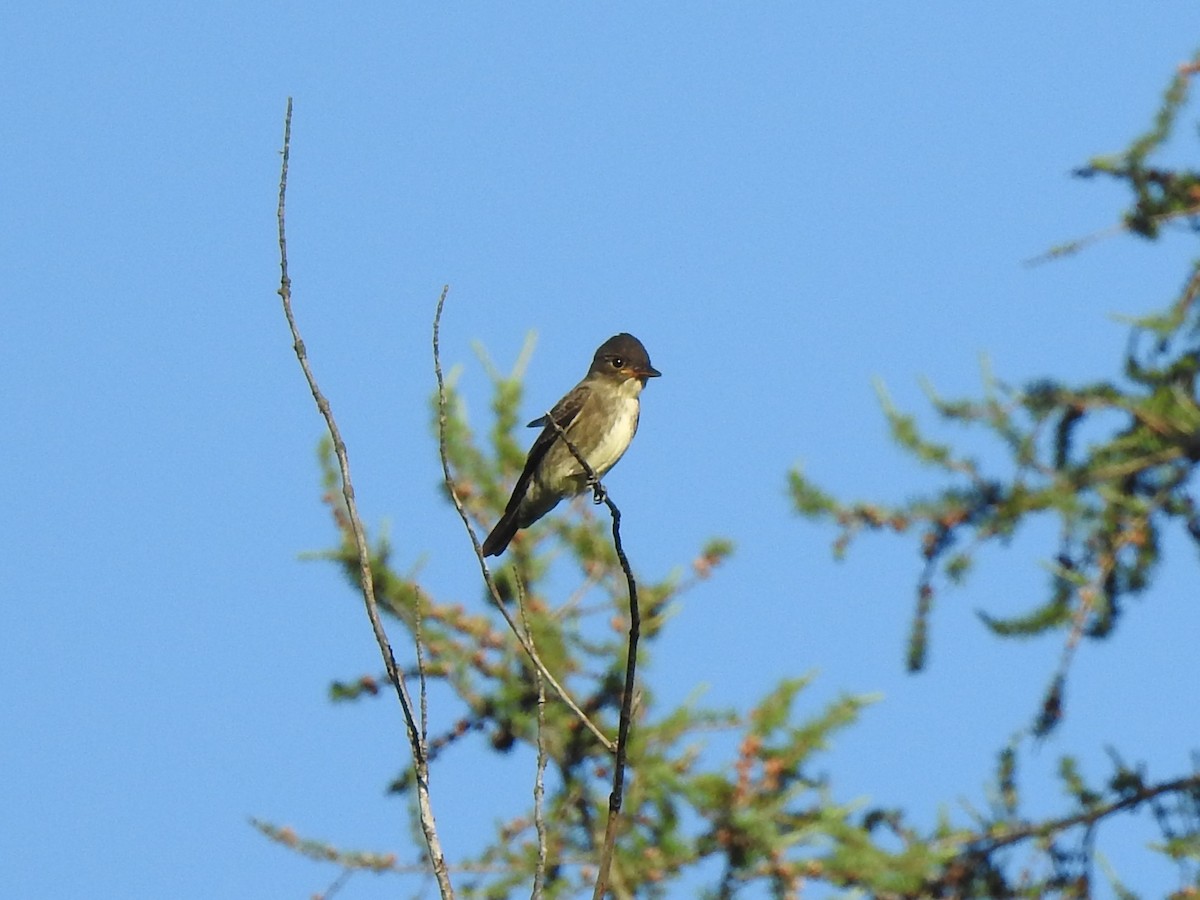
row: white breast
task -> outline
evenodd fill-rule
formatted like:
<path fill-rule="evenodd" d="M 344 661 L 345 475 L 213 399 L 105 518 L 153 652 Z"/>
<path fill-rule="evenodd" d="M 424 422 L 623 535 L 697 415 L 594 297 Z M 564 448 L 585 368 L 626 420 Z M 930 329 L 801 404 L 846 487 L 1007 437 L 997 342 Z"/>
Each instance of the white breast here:
<path fill-rule="evenodd" d="M 612 411 L 612 425 L 597 444 L 586 454 L 589 464 L 598 476 L 602 476 L 615 465 L 627 449 L 637 429 L 639 413 L 638 395 L 641 389 L 641 383 L 636 379 L 631 379 L 622 385 L 620 399 Z"/>

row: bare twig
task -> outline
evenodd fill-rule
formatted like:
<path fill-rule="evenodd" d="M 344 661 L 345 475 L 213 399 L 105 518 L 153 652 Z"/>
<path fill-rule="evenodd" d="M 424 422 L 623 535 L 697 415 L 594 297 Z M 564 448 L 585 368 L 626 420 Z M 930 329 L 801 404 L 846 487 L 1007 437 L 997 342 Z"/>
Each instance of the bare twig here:
<path fill-rule="evenodd" d="M 633 697 L 635 688 L 637 649 L 640 632 L 640 617 L 636 582 L 623 547 L 620 531 L 621 514 L 590 465 L 548 410 L 545 418 L 579 463 L 593 488 L 595 501 L 606 505 L 611 513 L 614 545 L 628 587 L 630 616 L 626 669 L 620 714 L 614 767 L 613 788 L 610 794 L 604 843 L 599 864 L 593 900 L 602 900 L 608 889 L 609 879 L 624 792 L 624 782 Z"/>
<path fill-rule="evenodd" d="M 545 879 L 548 854 L 548 840 L 544 812 L 544 777 L 548 760 L 545 738 L 545 714 L 546 698 L 544 682 L 539 673 L 535 673 L 537 696 L 537 745 L 538 749 L 534 793 L 534 813 L 538 847 L 532 900 L 540 900 Z"/>
<path fill-rule="evenodd" d="M 1132 230 L 1131 222 L 1122 221 L 1052 248 L 1036 256 L 1026 260 L 1024 264 L 1030 267 L 1037 266 L 1056 259 L 1075 254 L 1095 243 Z M 1200 214 L 1200 204 L 1182 209 L 1167 211 L 1148 217 L 1148 221 L 1165 224 L 1176 219 L 1194 217 Z"/>
<path fill-rule="evenodd" d="M 534 821 L 537 838 L 537 858 L 531 900 L 542 900 L 547 856 L 547 831 L 544 816 L 544 775 L 547 763 L 547 751 L 545 741 L 545 686 L 540 672 L 535 668 L 533 673 L 537 692 L 537 720 L 536 725 L 537 759 L 534 789 Z M 517 577 L 516 582 L 518 603 L 523 627 L 530 644 L 535 644 L 529 622 L 524 586 L 521 579 Z"/>
<path fill-rule="evenodd" d="M 328 900 L 340 891 L 348 882 L 356 870 L 351 868 L 345 868 L 322 894 L 315 895 L 318 900 Z"/>
<path fill-rule="evenodd" d="M 451 471 L 446 444 L 446 394 L 443 374 L 440 363 L 440 320 L 449 289 L 447 284 L 443 289 L 438 301 L 433 326 L 433 348 L 435 371 L 438 387 L 439 448 L 445 484 L 455 507 L 471 540 L 480 569 L 494 604 L 539 673 L 569 708 L 610 753 L 616 752 L 617 747 L 583 711 L 543 663 L 536 649 L 524 635 L 505 605 L 483 556 L 481 545 L 470 523 L 470 518 L 464 507 Z"/>
<path fill-rule="evenodd" d="M 414 640 L 416 655 L 419 686 L 420 740 L 423 749 L 428 748 L 428 722 L 427 681 L 423 647 L 422 628 L 422 595 L 418 592 L 414 598 Z"/>
<path fill-rule="evenodd" d="M 298 330 L 291 303 L 291 285 L 288 268 L 285 223 L 285 206 L 290 147 L 293 100 L 289 97 L 287 103 L 277 212 L 281 275 L 279 294 L 293 341 L 293 347 L 313 397 L 329 431 L 339 465 L 342 491 L 360 563 L 360 584 L 367 613 L 390 680 L 395 686 L 405 720 L 416 776 L 419 816 L 433 870 L 442 896 L 446 900 L 454 896 L 436 827 L 428 787 L 428 765 L 424 746 L 413 713 L 413 707 L 403 675 L 398 667 L 378 611 L 370 563 L 370 553 L 361 519 L 358 514 L 346 447 L 328 401 L 319 388 L 309 363 L 305 347 Z"/>
<path fill-rule="evenodd" d="M 621 513 L 608 495 L 598 487 L 612 516 L 612 530 L 616 552 L 627 581 L 629 593 L 630 619 L 625 680 L 619 723 L 613 787 L 609 800 L 609 818 L 606 826 L 605 841 L 593 900 L 601 900 L 606 890 L 606 883 L 613 855 L 624 790 L 624 782 L 632 704 L 635 688 L 637 649 L 640 632 L 640 617 L 636 584 L 621 541 L 620 530 Z"/>

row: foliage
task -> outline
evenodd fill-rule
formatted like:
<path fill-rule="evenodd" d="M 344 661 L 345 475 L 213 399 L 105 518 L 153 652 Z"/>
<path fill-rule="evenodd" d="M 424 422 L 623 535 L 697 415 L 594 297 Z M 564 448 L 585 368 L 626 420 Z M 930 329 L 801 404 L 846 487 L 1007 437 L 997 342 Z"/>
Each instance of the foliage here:
<path fill-rule="evenodd" d="M 893 854 L 875 847 L 854 809 L 831 803 L 823 781 L 809 772 L 814 757 L 828 747 L 832 733 L 852 723 L 868 698 L 843 697 L 800 725 L 793 721 L 793 706 L 809 679 L 788 679 L 747 713 L 704 709 L 691 702 L 659 714 L 650 685 L 641 684 L 629 758 L 632 777 L 623 804 L 631 827 L 621 837 L 614 862 L 613 889 L 620 896 L 662 896 L 682 873 L 714 858 L 722 862 L 721 895 L 750 882 L 765 881 L 779 897 L 794 894 L 804 878 L 826 871 L 823 854 L 830 830 L 858 835 L 857 845 L 829 862 L 828 880 L 846 880 L 841 871 L 868 865 L 886 868 Z M 614 734 L 624 666 L 626 616 L 625 582 L 603 522 L 579 499 L 573 516 L 556 515 L 517 536 L 495 574 L 506 603 L 523 605 L 539 655 L 604 732 Z M 372 546 L 372 570 L 380 608 L 423 642 L 425 679 L 447 683 L 461 706 L 453 727 L 429 740 L 433 761 L 470 733 L 484 731 L 494 752 L 505 754 L 537 743 L 538 705 L 533 668 L 511 634 L 497 624 L 497 617 L 436 599 L 423 585 L 394 571 L 387 539 L 377 539 Z M 573 896 L 590 890 L 608 799 L 611 756 L 566 708 L 550 698 L 544 708 L 543 738 L 550 761 L 546 781 L 545 816 L 550 865 L 545 891 L 547 897 Z M 447 449 L 460 498 L 481 530 L 494 520 L 523 461 L 515 436 L 520 382 L 496 375 L 492 457 L 479 451 L 456 392 L 450 388 Z M 492 844 L 451 866 L 464 896 L 501 897 L 527 892 L 538 852 L 533 810 L 520 809 L 503 816 Z M 709 541 L 692 561 L 690 576 L 678 571 L 656 581 L 639 578 L 643 647 L 652 646 L 668 621 L 671 602 L 699 580 L 710 577 L 733 550 L 730 541 Z M 356 584 L 360 568 L 326 445 L 320 454 L 327 489 L 324 497 L 341 532 L 341 546 L 321 555 L 337 563 L 349 581 Z M 348 864 L 324 843 L 299 840 L 292 831 L 258 823 L 262 832 L 310 856 Z M 331 697 L 340 703 L 375 697 L 384 678 L 364 677 L 332 684 Z M 707 734 L 740 733 L 733 760 L 710 759 Z M 547 585 L 569 568 L 577 584 L 553 602 Z M 408 793 L 411 773 L 403 771 L 391 783 L 393 792 Z M 926 860 L 915 858 L 908 865 L 917 880 Z M 382 854 L 359 854 L 375 862 Z"/>
<path fill-rule="evenodd" d="M 928 623 L 940 580 L 963 582 L 982 546 L 1007 543 L 1021 527 L 1039 518 L 1054 521 L 1058 545 L 1047 549 L 1049 581 L 1046 599 L 1023 614 L 1007 618 L 980 614 L 989 631 L 1002 639 L 1061 633 L 1064 651 L 1033 722 L 1032 734 L 1044 737 L 1063 719 L 1068 672 L 1080 641 L 1110 639 L 1133 597 L 1147 590 L 1161 566 L 1165 532 L 1175 528 L 1200 547 L 1200 513 L 1195 500 L 1196 471 L 1200 458 L 1200 408 L 1195 387 L 1200 360 L 1200 264 L 1193 264 L 1175 301 L 1164 312 L 1136 317 L 1119 378 L 1074 386 L 1048 377 L 1017 388 L 987 379 L 983 398 L 949 401 L 933 396 L 933 408 L 944 421 L 981 430 L 995 439 L 1010 468 L 1005 474 L 990 474 L 975 460 L 925 436 L 914 417 L 897 410 L 883 393 L 883 408 L 895 442 L 917 460 L 944 474 L 948 486 L 931 495 L 898 504 L 838 501 L 797 470 L 790 474 L 791 497 L 800 515 L 835 523 L 840 530 L 833 547 L 838 557 L 862 530 L 915 533 L 923 568 L 916 587 L 916 609 L 909 638 L 908 665 L 914 672 L 926 664 Z M 1169 221 L 1200 232 L 1200 172 L 1150 164 L 1173 135 L 1200 64 L 1199 57 L 1178 69 L 1151 128 L 1120 155 L 1096 159 L 1076 173 L 1082 177 L 1108 176 L 1130 186 L 1134 201 L 1123 217 L 1122 229 L 1153 241 Z M 1086 873 L 1093 828 L 1103 817 L 1151 799 L 1143 776 L 1117 763 L 1107 786 L 1085 788 L 1073 761 L 1063 760 L 1063 786 L 1077 809 L 1058 823 L 1043 823 L 1038 833 L 1050 860 L 1078 858 Z M 1160 850 L 1176 859 L 1195 859 L 1197 778 L 1185 777 L 1170 783 L 1178 823 L 1152 803 L 1165 840 Z M 1015 749 L 1003 753 L 999 784 L 1012 801 Z M 1057 875 L 1043 886 L 1069 896 L 1078 889 Z M 1086 824 L 1078 845 L 1069 853 L 1061 847 L 1062 837 Z M 1052 250 L 1051 256 L 1078 250 L 1083 241 Z M 989 829 L 1013 827 L 1001 817 Z M 975 847 L 995 848 L 995 840 L 982 840 Z"/>

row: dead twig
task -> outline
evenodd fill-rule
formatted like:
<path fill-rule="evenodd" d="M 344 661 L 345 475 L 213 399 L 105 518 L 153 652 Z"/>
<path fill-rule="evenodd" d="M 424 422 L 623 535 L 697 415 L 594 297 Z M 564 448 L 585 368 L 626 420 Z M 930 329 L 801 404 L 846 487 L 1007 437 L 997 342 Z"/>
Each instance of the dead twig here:
<path fill-rule="evenodd" d="M 630 616 L 625 679 L 619 720 L 612 790 L 610 794 L 604 843 L 599 864 L 593 900 L 602 900 L 607 890 L 624 792 L 624 783 L 632 705 L 636 679 L 637 646 L 640 634 L 640 617 L 636 582 L 623 547 L 620 531 L 621 513 L 580 451 L 567 436 L 565 431 L 547 410 L 545 420 L 553 426 L 557 434 L 580 464 L 593 489 L 595 502 L 606 504 L 611 514 L 614 545 L 628 588 Z"/>
<path fill-rule="evenodd" d="M 545 739 L 545 684 L 540 672 L 535 667 L 534 677 L 537 694 L 537 714 L 536 727 L 537 757 L 534 790 L 534 821 L 537 838 L 537 856 L 531 900 L 542 900 L 547 860 L 547 832 L 544 815 L 544 777 L 548 757 Z M 524 630 L 531 645 L 535 642 L 529 622 L 524 585 L 518 577 L 516 581 L 518 604 Z"/>
<path fill-rule="evenodd" d="M 367 613 L 390 680 L 395 686 L 404 717 L 416 776 L 419 817 L 431 863 L 443 900 L 450 900 L 454 895 L 437 831 L 428 786 L 428 761 L 420 730 L 414 717 L 413 706 L 402 672 L 398 667 L 378 611 L 370 563 L 370 553 L 361 519 L 358 514 L 346 447 L 328 401 L 319 388 L 309 362 L 292 309 L 291 283 L 288 271 L 285 219 L 287 181 L 289 162 L 293 100 L 288 97 L 286 113 L 277 213 L 281 276 L 279 294 L 293 341 L 294 350 L 318 409 L 324 419 L 332 441 L 339 466 L 342 492 L 360 563 L 360 584 Z"/>
<path fill-rule="evenodd" d="M 447 284 L 442 291 L 437 304 L 433 327 L 433 352 L 438 394 L 439 451 L 447 490 L 472 543 L 481 572 L 494 604 L 536 669 L 569 708 L 610 753 L 616 752 L 617 747 L 583 711 L 543 663 L 536 649 L 526 637 L 505 605 L 483 556 L 481 545 L 471 525 L 469 516 L 463 505 L 451 471 L 446 445 L 446 394 L 443 374 L 440 362 L 440 321 L 449 289 Z"/>

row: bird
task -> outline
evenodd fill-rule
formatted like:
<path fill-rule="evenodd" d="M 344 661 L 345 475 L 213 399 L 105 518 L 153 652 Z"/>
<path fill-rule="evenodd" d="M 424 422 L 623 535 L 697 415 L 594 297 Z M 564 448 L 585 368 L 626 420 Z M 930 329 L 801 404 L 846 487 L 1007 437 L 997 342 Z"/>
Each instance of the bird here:
<path fill-rule="evenodd" d="M 624 332 L 607 339 L 596 351 L 586 376 L 548 412 L 527 425 L 543 429 L 534 442 L 502 516 L 483 543 L 482 552 L 485 557 L 502 555 L 518 530 L 527 528 L 554 508 L 563 498 L 578 495 L 594 483 L 559 433 L 559 427 L 587 463 L 597 481 L 617 463 L 631 443 L 638 427 L 640 408 L 639 397 L 649 378 L 658 377 L 662 374 L 652 366 L 646 348 L 635 336 Z"/>

